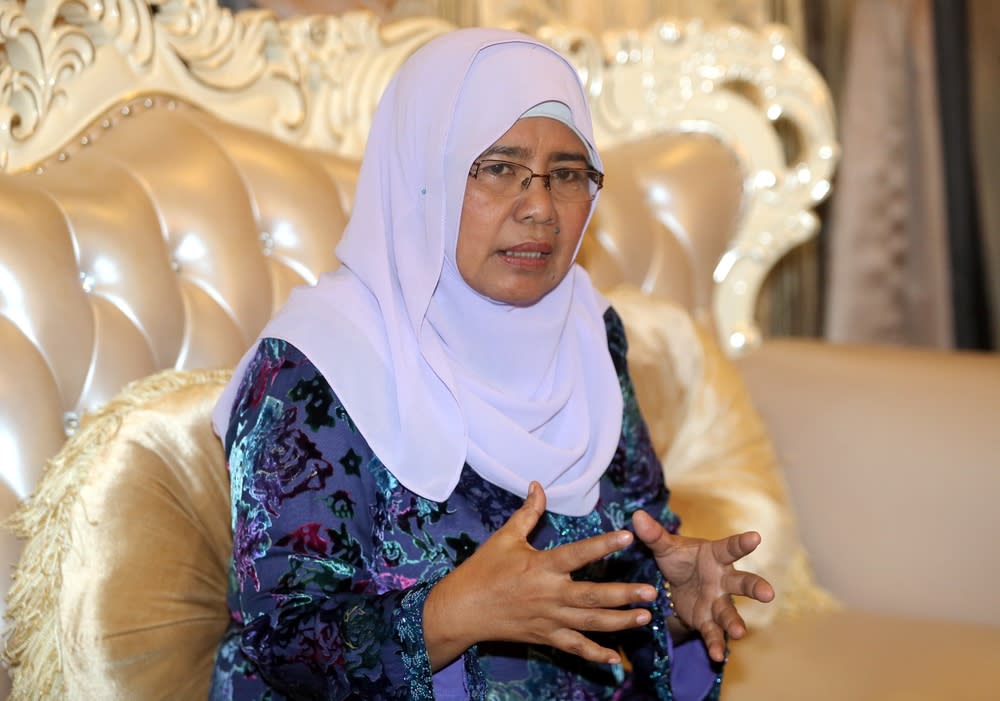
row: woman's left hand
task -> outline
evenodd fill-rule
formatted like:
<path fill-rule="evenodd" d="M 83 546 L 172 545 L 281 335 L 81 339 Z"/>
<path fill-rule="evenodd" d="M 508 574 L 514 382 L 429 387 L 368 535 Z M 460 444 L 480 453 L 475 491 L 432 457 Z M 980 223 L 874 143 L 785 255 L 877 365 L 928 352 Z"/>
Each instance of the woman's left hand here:
<path fill-rule="evenodd" d="M 713 541 L 670 534 L 645 511 L 637 511 L 633 517 L 633 524 L 636 535 L 651 551 L 661 572 L 670 585 L 675 611 L 681 621 L 700 633 L 711 658 L 720 662 L 724 660 L 726 646 L 725 635 L 737 640 L 746 633 L 746 625 L 733 603 L 731 595 L 741 595 L 766 603 L 774 599 L 774 588 L 759 575 L 734 569 L 734 563 L 756 549 L 761 539 L 758 533 L 751 531 Z"/>

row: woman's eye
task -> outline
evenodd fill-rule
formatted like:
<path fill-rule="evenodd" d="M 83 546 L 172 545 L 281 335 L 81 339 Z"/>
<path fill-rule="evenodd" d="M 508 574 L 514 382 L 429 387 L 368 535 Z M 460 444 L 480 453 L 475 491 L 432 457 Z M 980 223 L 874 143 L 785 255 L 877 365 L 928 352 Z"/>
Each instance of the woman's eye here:
<path fill-rule="evenodd" d="M 514 174 L 513 168 L 508 164 L 495 162 L 495 163 L 484 164 L 484 167 L 480 169 L 492 177 L 501 177 L 510 176 Z"/>
<path fill-rule="evenodd" d="M 575 169 L 558 169 L 551 172 L 551 178 L 567 184 L 583 184 L 586 180 L 588 171 Z"/>

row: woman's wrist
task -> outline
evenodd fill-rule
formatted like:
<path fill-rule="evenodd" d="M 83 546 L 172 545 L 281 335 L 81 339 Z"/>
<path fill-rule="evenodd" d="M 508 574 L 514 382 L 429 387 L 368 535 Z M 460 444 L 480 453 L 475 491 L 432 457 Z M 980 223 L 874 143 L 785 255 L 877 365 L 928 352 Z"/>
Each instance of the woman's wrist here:
<path fill-rule="evenodd" d="M 463 598 L 459 587 L 455 587 L 456 572 L 451 572 L 434 585 L 425 600 L 423 614 L 424 639 L 433 672 L 439 670 L 457 658 L 478 641 L 470 638 L 466 632 L 462 622 L 469 617 L 461 615 Z"/>
<path fill-rule="evenodd" d="M 663 576 L 661 587 L 663 594 L 662 598 L 668 631 L 675 644 L 679 644 L 695 636 L 695 630 L 680 618 L 676 610 L 669 581 Z"/>

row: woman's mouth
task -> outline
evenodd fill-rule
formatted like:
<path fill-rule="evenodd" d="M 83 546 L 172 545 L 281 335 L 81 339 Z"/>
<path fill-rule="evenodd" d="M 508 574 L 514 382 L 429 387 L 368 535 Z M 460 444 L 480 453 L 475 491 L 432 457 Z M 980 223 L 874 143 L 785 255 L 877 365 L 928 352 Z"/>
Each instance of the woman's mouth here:
<path fill-rule="evenodd" d="M 523 269 L 534 269 L 544 267 L 552 253 L 552 247 L 546 244 L 534 243 L 525 243 L 499 252 L 501 257 L 508 264 Z"/>
<path fill-rule="evenodd" d="M 504 255 L 510 257 L 530 259 L 541 259 L 545 254 L 539 251 L 513 251 L 509 250 L 504 252 Z"/>

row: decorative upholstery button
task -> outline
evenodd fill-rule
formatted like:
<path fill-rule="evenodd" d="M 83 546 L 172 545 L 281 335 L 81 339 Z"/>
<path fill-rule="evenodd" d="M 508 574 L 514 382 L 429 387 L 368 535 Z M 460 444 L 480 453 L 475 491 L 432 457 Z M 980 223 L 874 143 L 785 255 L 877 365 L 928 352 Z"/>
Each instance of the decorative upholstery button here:
<path fill-rule="evenodd" d="M 78 414 L 74 412 L 65 412 L 63 419 L 64 434 L 68 437 L 72 437 L 79 428 L 80 422 Z"/>
<path fill-rule="evenodd" d="M 175 258 L 170 258 L 170 264 L 171 270 L 175 272 L 181 272 L 181 264 L 179 260 Z"/>
<path fill-rule="evenodd" d="M 274 238 L 268 231 L 262 231 L 259 237 L 264 254 L 268 255 L 274 250 Z"/>
<path fill-rule="evenodd" d="M 123 116 L 130 116 L 131 112 L 131 108 L 127 105 L 123 107 L 122 107 L 120 111 Z"/>
<path fill-rule="evenodd" d="M 93 289 L 95 285 L 95 281 L 92 276 L 85 272 L 81 271 L 79 275 L 81 283 L 82 288 L 86 293 L 90 293 Z"/>

